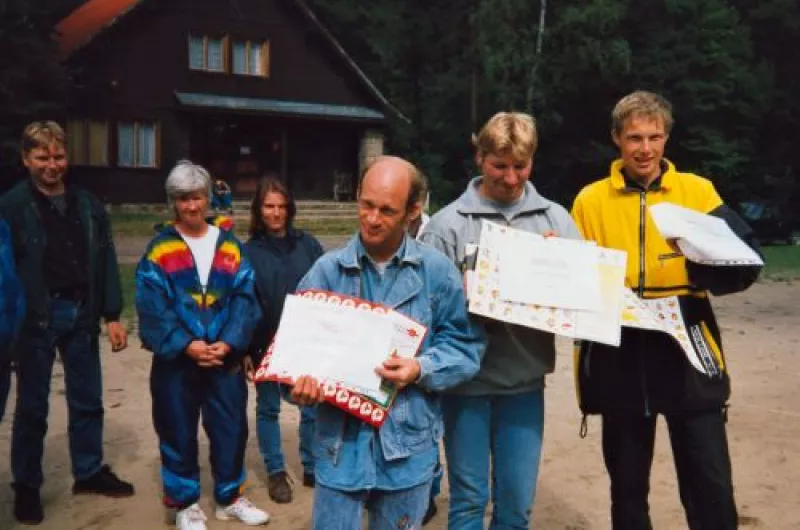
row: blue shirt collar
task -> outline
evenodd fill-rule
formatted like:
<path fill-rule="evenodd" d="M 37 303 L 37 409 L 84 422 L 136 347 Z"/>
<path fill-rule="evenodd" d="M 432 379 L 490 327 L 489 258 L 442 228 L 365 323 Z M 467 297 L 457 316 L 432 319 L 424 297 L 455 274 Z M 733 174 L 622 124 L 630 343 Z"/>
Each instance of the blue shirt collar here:
<path fill-rule="evenodd" d="M 346 268 L 356 268 L 360 269 L 364 259 L 370 259 L 361 241 L 359 234 L 355 234 L 343 249 L 339 257 L 339 261 L 342 266 Z M 421 261 L 421 253 L 418 242 L 406 234 L 400 246 L 390 259 L 390 263 L 408 263 L 414 265 L 418 265 Z"/>

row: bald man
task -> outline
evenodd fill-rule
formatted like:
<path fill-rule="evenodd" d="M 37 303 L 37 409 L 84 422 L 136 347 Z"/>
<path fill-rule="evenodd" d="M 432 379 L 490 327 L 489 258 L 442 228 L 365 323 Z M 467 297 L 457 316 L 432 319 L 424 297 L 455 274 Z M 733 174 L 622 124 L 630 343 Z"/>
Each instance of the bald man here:
<path fill-rule="evenodd" d="M 431 247 L 420 244 L 406 233 L 408 222 L 417 216 L 420 206 L 417 200 L 423 180 L 419 171 L 407 161 L 393 157 L 382 157 L 369 167 L 361 179 L 358 194 L 360 229 L 344 248 L 328 253 L 319 259 L 299 285 L 298 290 L 313 288 L 357 296 L 396 309 L 428 327 L 428 333 L 416 359 L 392 358 L 375 368 L 377 373 L 400 389 L 386 421 L 379 430 L 325 403 L 319 405 L 314 444 L 316 483 L 312 520 L 314 530 L 357 530 L 361 528 L 362 512 L 367 509 L 370 530 L 403 530 L 421 527 L 438 458 L 437 444 L 443 432 L 438 393 L 468 380 L 477 372 L 485 343 L 481 333 L 468 319 L 460 274 L 450 260 Z M 300 404 L 323 403 L 319 381 L 307 376 L 296 381 L 291 397 Z"/>

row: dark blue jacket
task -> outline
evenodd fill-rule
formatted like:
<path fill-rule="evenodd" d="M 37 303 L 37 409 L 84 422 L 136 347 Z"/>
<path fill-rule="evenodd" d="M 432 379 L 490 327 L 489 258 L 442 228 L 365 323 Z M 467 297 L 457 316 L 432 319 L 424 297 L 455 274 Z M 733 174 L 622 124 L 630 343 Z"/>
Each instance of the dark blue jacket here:
<path fill-rule="evenodd" d="M 254 333 L 249 351 L 255 362 L 260 362 L 264 351 L 271 341 L 278 328 L 286 295 L 294 292 L 298 284 L 310 268 L 324 252 L 318 240 L 309 234 L 290 227 L 285 238 L 279 238 L 266 234 L 257 234 L 245 243 L 246 254 L 255 272 L 257 296 L 263 315 Z"/>
<path fill-rule="evenodd" d="M 38 209 L 30 179 L 25 179 L 0 198 L 0 215 L 8 224 L 11 230 L 14 255 L 17 267 L 17 273 L 25 288 L 27 309 L 24 325 L 25 331 L 41 332 L 48 328 L 50 295 L 44 279 L 42 266 L 47 246 L 47 235 Z M 79 324 L 100 333 L 99 321 L 101 317 L 108 321 L 118 320 L 122 309 L 122 293 L 116 254 L 110 222 L 102 203 L 89 192 L 68 184 L 66 194 L 75 193 L 82 226 L 86 237 L 89 271 L 88 299 L 79 315 Z"/>
<path fill-rule="evenodd" d="M 11 345 L 16 334 L 20 327 L 25 316 L 25 301 L 23 287 L 17 275 L 12 250 L 11 236 L 8 225 L 0 219 L 0 368 L 9 361 Z"/>

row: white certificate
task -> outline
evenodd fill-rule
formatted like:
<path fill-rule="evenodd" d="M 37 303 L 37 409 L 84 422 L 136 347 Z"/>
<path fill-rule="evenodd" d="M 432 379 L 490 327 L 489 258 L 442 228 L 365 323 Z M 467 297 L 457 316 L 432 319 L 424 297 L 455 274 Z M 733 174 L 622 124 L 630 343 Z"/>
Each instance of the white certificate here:
<path fill-rule="evenodd" d="M 620 315 L 627 254 L 621 251 L 599 247 L 589 242 L 581 243 L 584 247 L 590 249 L 599 271 L 598 287 L 600 299 L 598 309 L 591 311 L 559 308 L 537 304 L 516 302 L 502 299 L 500 287 L 508 260 L 502 261 L 499 254 L 505 240 L 525 233 L 507 226 L 501 225 L 484 220 L 482 228 L 474 278 L 470 285 L 469 309 L 470 313 L 509 323 L 540 330 L 572 338 L 581 338 L 618 346 L 620 339 Z"/>
<path fill-rule="evenodd" d="M 600 277 L 601 307 L 596 311 L 576 311 L 576 337 L 619 347 L 621 339 L 621 324 L 624 299 L 623 293 L 625 282 L 627 259 L 627 252 L 614 249 L 595 247 L 598 259 Z"/>
<path fill-rule="evenodd" d="M 511 230 L 505 233 L 499 253 L 502 272 L 500 276 L 500 296 L 502 300 L 526 304 L 534 304 L 565 309 L 596 311 L 601 308 L 600 276 L 596 246 L 585 242 L 558 238 L 545 238 L 539 235 L 518 230 Z"/>
<path fill-rule="evenodd" d="M 758 254 L 738 237 L 723 219 L 708 215 L 670 203 L 662 203 L 648 208 L 659 231 L 665 239 L 675 239 L 677 245 L 686 258 L 693 262 L 711 265 L 764 265 Z"/>
<path fill-rule="evenodd" d="M 322 381 L 335 382 L 366 391 L 380 392 L 381 379 L 374 371 L 392 353 L 395 324 L 385 311 L 340 306 L 308 297 L 289 295 L 286 299 L 267 374 L 294 379 L 304 375 L 312 376 Z"/>

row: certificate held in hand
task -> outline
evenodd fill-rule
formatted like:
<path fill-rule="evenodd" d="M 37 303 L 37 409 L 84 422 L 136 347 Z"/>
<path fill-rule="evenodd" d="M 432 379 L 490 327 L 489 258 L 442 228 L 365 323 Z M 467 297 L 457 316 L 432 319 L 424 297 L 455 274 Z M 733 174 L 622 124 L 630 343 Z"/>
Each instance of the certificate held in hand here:
<path fill-rule="evenodd" d="M 758 254 L 738 237 L 723 219 L 669 203 L 662 203 L 649 207 L 650 214 L 662 236 L 668 240 L 675 240 L 675 243 L 687 259 L 695 263 L 720 266 L 731 266 L 746 265 L 763 266 L 763 261 Z"/>
<path fill-rule="evenodd" d="M 308 290 L 288 297 L 276 337 L 265 354 L 253 378 L 256 383 L 272 381 L 293 385 L 297 378 L 304 375 L 311 375 L 322 383 L 325 402 L 342 410 L 377 428 L 384 423 L 397 392 L 397 387 L 375 375 L 375 369 L 391 355 L 410 358 L 418 354 L 427 332 L 426 327 L 403 314 L 386 307 L 360 299 L 320 290 Z"/>
<path fill-rule="evenodd" d="M 380 389 L 381 379 L 375 372 L 376 368 L 391 355 L 393 324 L 384 312 L 378 312 L 369 304 L 346 306 L 340 306 L 313 298 L 290 295 L 287 297 L 273 348 L 272 356 L 267 375 L 293 380 L 304 375 L 311 376 L 320 381 L 335 382 L 365 391 L 376 392 Z"/>

